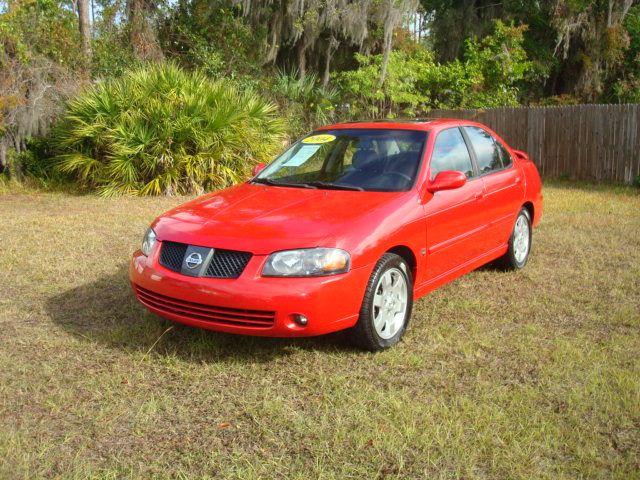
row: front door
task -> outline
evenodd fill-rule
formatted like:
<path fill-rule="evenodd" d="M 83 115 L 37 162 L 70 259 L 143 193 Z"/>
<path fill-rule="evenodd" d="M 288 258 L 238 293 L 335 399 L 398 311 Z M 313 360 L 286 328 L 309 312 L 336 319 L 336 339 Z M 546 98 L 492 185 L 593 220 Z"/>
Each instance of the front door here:
<path fill-rule="evenodd" d="M 427 237 L 427 283 L 436 282 L 447 274 L 463 266 L 483 253 L 482 248 L 478 243 L 478 237 L 484 226 L 481 204 L 484 188 L 482 179 L 478 177 L 473 165 L 469 151 L 459 127 L 442 130 L 436 138 L 429 166 L 429 177 L 432 181 L 440 171 L 449 170 L 462 171 L 467 177 L 467 183 L 458 189 L 435 192 L 425 205 Z"/>

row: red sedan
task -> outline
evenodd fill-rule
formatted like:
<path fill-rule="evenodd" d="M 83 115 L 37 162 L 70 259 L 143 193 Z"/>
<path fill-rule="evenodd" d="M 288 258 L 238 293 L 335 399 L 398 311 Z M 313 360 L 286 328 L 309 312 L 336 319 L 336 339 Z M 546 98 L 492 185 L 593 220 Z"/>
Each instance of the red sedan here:
<path fill-rule="evenodd" d="M 443 119 L 434 121 L 349 123 L 326 126 L 299 140 L 265 168 L 262 164 L 248 182 L 195 199 L 162 215 L 153 222 L 131 262 L 130 277 L 137 298 L 150 310 L 169 319 L 200 328 L 240 334 L 289 337 L 318 335 L 345 329 L 356 344 L 371 351 L 387 348 L 398 342 L 407 327 L 414 299 L 480 266 L 496 259 L 511 270 L 524 268 L 531 248 L 532 230 L 542 215 L 541 182 L 536 168 L 525 153 L 509 147 L 497 134 L 478 122 Z"/>

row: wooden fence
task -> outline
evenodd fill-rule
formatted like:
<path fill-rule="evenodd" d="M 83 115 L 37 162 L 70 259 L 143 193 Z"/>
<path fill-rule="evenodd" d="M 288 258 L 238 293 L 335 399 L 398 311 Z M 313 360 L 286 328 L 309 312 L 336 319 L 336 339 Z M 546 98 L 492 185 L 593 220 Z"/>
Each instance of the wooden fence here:
<path fill-rule="evenodd" d="M 504 138 L 512 147 L 526 151 L 537 165 L 542 175 L 548 177 L 566 177 L 574 179 L 633 183 L 640 174 L 640 104 L 625 104 L 621 105 L 589 105 L 482 109 L 474 110 L 435 110 L 430 112 L 430 117 L 449 117 L 473 120 L 486 124 Z"/>

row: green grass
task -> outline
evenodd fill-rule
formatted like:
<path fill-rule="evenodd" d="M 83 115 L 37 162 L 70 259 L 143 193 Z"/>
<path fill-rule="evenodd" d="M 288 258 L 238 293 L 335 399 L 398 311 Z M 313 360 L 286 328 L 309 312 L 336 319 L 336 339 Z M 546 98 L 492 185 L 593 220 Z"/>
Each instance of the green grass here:
<path fill-rule="evenodd" d="M 511 273 L 482 268 L 417 302 L 408 334 L 396 348 L 376 355 L 351 349 L 340 334 L 315 339 L 291 340 L 238 337 L 174 326 L 148 313 L 133 300 L 126 277 L 127 262 L 152 217 L 185 199 L 114 199 L 6 189 L 0 200 L 0 477 L 5 478 L 281 478 L 451 478 L 480 479 L 533 478 L 640 478 L 640 197 L 637 190 L 558 183 L 545 186 L 546 212 L 535 234 L 531 261 L 523 272 Z"/>

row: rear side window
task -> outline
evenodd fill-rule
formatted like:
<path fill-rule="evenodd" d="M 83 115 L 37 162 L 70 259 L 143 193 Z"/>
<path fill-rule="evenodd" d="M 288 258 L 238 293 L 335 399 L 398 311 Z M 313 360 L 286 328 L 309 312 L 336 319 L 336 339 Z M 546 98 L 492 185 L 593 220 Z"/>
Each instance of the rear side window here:
<path fill-rule="evenodd" d="M 485 174 L 503 168 L 502 158 L 496 143 L 491 135 L 486 131 L 477 127 L 464 127 L 468 135 L 475 153 L 480 174 Z"/>
<path fill-rule="evenodd" d="M 457 127 L 441 131 L 436 138 L 430 164 L 430 177 L 432 181 L 438 173 L 442 171 L 449 170 L 461 171 L 469 178 L 473 176 L 473 168 L 470 156 L 465 141 L 460 131 Z"/>
<path fill-rule="evenodd" d="M 494 139 L 494 141 L 501 157 L 502 165 L 505 168 L 511 165 L 512 164 L 512 160 L 511 156 L 507 150 L 501 142 L 496 139 Z"/>

